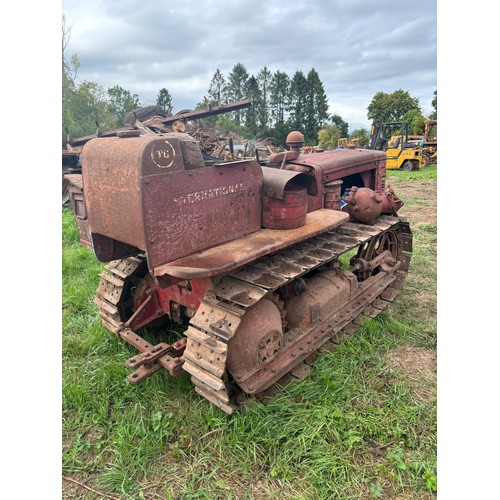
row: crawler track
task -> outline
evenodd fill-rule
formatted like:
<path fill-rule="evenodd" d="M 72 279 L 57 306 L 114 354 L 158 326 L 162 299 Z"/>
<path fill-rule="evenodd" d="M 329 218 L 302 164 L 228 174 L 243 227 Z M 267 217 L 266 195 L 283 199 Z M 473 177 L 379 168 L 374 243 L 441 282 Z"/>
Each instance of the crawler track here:
<path fill-rule="evenodd" d="M 105 267 L 106 271 L 100 274 L 100 281 L 94 301 L 99 308 L 99 312 L 104 326 L 116 334 L 118 328 L 122 322 L 126 320 L 127 310 L 133 306 L 130 302 L 131 295 L 130 290 L 145 273 L 146 264 L 146 259 L 144 255 L 140 255 L 123 259 L 112 261 Z"/>
<path fill-rule="evenodd" d="M 264 297 L 277 302 L 276 292 L 282 287 L 324 266 L 332 265 L 342 255 L 357 249 L 361 257 L 372 258 L 376 240 L 390 248 L 395 260 L 392 270 L 379 272 L 376 276 L 363 276 L 356 298 L 307 331 L 285 331 L 285 341 L 279 353 L 252 376 L 252 383 L 257 389 L 253 396 L 264 402 L 291 381 L 302 377 L 310 371 L 318 352 L 333 351 L 342 338 L 353 334 L 358 328 L 363 317 L 375 317 L 393 301 L 403 286 L 409 267 L 412 248 L 412 235 L 407 221 L 394 217 L 382 216 L 371 226 L 349 223 L 302 243 L 244 266 L 225 276 L 202 300 L 185 333 L 187 340 L 184 356 L 183 369 L 190 373 L 196 392 L 229 414 L 238 407 L 242 391 L 227 370 L 227 358 L 230 340 L 235 334 L 246 312 Z M 104 326 L 115 333 L 127 314 L 130 290 L 144 272 L 145 260 L 144 255 L 111 262 L 106 268 L 108 272 L 102 273 L 95 301 L 99 307 Z M 284 357 L 294 361 L 283 363 Z"/>
<path fill-rule="evenodd" d="M 367 248 L 373 238 L 383 238 L 386 233 L 391 232 L 398 238 L 396 271 L 392 273 L 381 273 L 377 279 L 366 281 L 355 302 L 351 302 L 307 332 L 286 332 L 287 341 L 277 358 L 292 357 L 295 361 L 285 367 L 276 360 L 270 361 L 254 378 L 257 386 L 264 380 L 271 387 L 256 394 L 257 398 L 264 400 L 292 380 L 303 376 L 310 368 L 318 351 L 329 351 L 335 348 L 341 338 L 355 332 L 364 316 L 375 317 L 392 302 L 403 286 L 409 268 L 412 246 L 412 235 L 407 223 L 394 217 L 382 216 L 371 226 L 350 223 L 313 239 L 239 269 L 223 279 L 210 295 L 205 297 L 185 333 L 188 338 L 183 369 L 190 373 L 197 392 L 229 414 L 238 406 L 238 396 L 241 392 L 227 372 L 226 365 L 229 341 L 233 337 L 247 310 L 265 297 L 270 297 L 280 287 L 320 267 L 333 262 L 342 255 L 364 244 Z"/>

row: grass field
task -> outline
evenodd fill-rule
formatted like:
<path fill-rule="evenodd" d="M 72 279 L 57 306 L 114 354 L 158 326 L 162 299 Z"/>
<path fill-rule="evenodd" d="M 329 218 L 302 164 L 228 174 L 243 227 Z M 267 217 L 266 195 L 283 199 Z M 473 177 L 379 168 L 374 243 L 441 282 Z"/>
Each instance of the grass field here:
<path fill-rule="evenodd" d="M 138 387 L 127 384 L 124 361 L 137 352 L 102 327 L 93 299 L 103 265 L 97 262 L 91 251 L 80 246 L 72 212 L 65 208 L 62 215 L 63 275 L 63 423 L 63 497 L 78 499 L 112 498 L 121 499 L 337 499 L 427 499 L 436 497 L 436 189 L 437 167 L 432 165 L 416 172 L 388 171 L 387 181 L 405 203 L 399 213 L 409 219 L 414 235 L 414 252 L 406 286 L 393 304 L 374 320 L 366 320 L 357 334 L 343 342 L 335 352 L 320 355 L 312 373 L 294 384 L 267 406 L 251 401 L 244 411 L 229 416 L 197 395 L 186 373 L 174 380 L 163 370 Z"/>

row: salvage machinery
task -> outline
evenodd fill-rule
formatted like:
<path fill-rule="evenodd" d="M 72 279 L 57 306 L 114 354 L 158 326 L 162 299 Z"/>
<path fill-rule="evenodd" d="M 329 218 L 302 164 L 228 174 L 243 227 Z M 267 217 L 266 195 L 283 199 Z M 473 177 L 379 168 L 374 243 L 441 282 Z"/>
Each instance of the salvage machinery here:
<path fill-rule="evenodd" d="M 248 397 L 263 399 L 311 367 L 318 353 L 334 349 L 341 339 L 355 332 L 364 317 L 374 317 L 387 307 L 402 289 L 409 269 L 413 238 L 408 222 L 396 214 L 403 203 L 386 184 L 386 154 L 382 151 L 353 148 L 302 155 L 303 135 L 293 131 L 286 137 L 289 150 L 271 155 L 265 163 L 255 159 L 205 164 L 198 143 L 185 132 L 143 134 L 138 130 L 124 130 L 111 137 L 92 138 L 82 150 L 82 174 L 69 177 L 71 202 L 82 244 L 92 249 L 97 259 L 108 264 L 101 275 L 95 299 L 104 326 L 139 352 L 125 363 L 132 371 L 127 380 L 136 385 L 163 368 L 175 377 L 188 372 L 197 393 L 230 415 Z M 170 341 L 171 323 L 183 325 L 182 338 Z M 157 344 L 147 340 L 142 328 L 155 325 Z"/>
<path fill-rule="evenodd" d="M 368 143 L 367 148 L 377 150 L 385 151 L 387 159 L 386 166 L 387 169 L 399 169 L 407 171 L 411 171 L 419 169 L 422 164 L 423 167 L 422 150 L 417 144 L 412 143 L 409 139 L 407 122 L 382 122 L 378 120 L 374 120 L 371 127 L 370 137 Z"/>

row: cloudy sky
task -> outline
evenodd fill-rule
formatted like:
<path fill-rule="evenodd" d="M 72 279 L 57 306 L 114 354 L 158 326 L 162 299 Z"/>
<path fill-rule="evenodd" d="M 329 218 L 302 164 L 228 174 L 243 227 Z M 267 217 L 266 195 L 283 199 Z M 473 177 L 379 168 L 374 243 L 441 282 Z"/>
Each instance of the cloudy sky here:
<path fill-rule="evenodd" d="M 367 107 L 377 90 L 389 93 L 401 88 L 419 99 L 423 114 L 427 116 L 432 110 L 431 102 L 436 85 L 436 0 L 424 0 L 409 4 L 392 0 L 251 0 L 199 0 L 123 0 L 116 2 L 101 0 L 63 0 L 62 10 L 72 31 L 65 57 L 77 53 L 81 64 L 77 79 L 94 81 L 107 88 L 116 84 L 138 95 L 142 104 L 153 104 L 160 88 L 166 87 L 173 96 L 174 111 L 194 107 L 206 94 L 211 78 L 218 68 L 226 77 L 237 62 L 243 63 L 250 74 L 255 74 L 266 65 L 271 71 L 281 70 L 292 76 L 298 68 L 306 74 L 313 66 L 317 70 L 326 90 L 331 112 L 337 113 L 354 128 L 361 126 L 368 128 Z"/>
<path fill-rule="evenodd" d="M 174 111 L 193 107 L 206 95 L 209 83 L 217 67 L 226 77 L 237 62 L 244 64 L 251 75 L 266 66 L 272 71 L 282 70 L 292 77 L 297 68 L 306 73 L 313 67 L 318 71 L 329 99 L 330 111 L 340 114 L 352 129 L 361 126 L 368 128 L 367 107 L 377 91 L 392 92 L 401 88 L 419 99 L 423 114 L 427 116 L 432 110 L 431 102 L 436 85 L 436 0 L 425 0 L 409 5 L 391 0 L 297 0 L 285 2 L 281 0 L 242 0 L 224 1 L 124 0 L 117 2 L 102 0 L 63 0 L 62 9 L 71 30 L 70 42 L 66 52 L 68 58 L 76 52 L 81 64 L 77 79 L 94 81 L 107 88 L 116 84 L 138 95 L 142 104 L 153 104 L 160 88 L 166 87 L 173 96 Z"/>

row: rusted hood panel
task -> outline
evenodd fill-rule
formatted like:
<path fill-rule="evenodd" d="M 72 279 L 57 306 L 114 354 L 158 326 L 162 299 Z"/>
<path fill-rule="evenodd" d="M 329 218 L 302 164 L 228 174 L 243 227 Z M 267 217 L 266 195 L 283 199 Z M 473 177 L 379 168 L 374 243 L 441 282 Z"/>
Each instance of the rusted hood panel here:
<path fill-rule="evenodd" d="M 358 166 L 369 165 L 382 161 L 385 161 L 386 157 L 385 153 L 380 151 L 360 149 L 345 149 L 343 150 L 327 151 L 320 154 L 318 153 L 304 154 L 295 160 L 288 162 L 287 165 L 299 165 L 313 167 L 320 167 L 323 173 L 323 177 L 327 177 L 329 173 L 347 168 L 352 169 Z"/>

